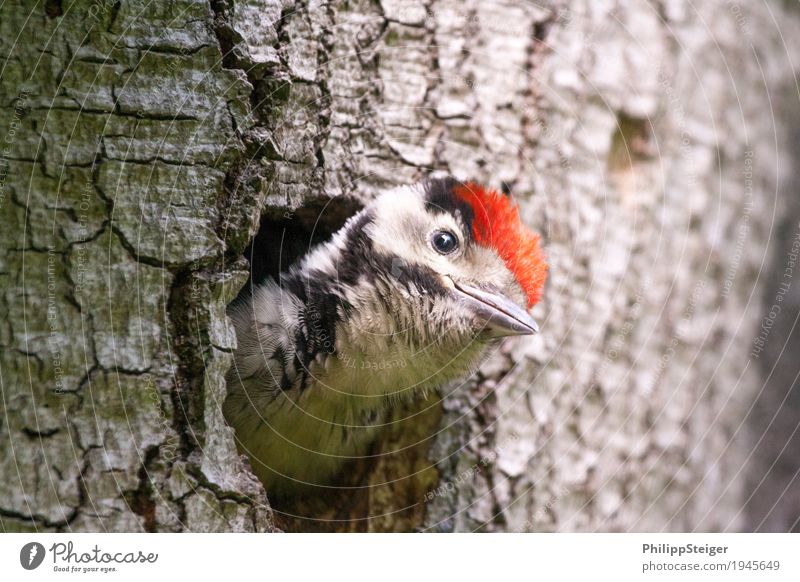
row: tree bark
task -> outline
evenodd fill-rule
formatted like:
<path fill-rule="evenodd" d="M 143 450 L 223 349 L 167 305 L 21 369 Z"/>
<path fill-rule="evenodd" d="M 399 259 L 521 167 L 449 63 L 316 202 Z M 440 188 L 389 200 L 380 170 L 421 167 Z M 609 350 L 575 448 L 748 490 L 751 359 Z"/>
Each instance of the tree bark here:
<path fill-rule="evenodd" d="M 747 428 L 749 409 L 760 392 L 761 267 L 777 250 L 768 245 L 773 217 L 786 207 L 779 192 L 793 145 L 783 121 L 796 104 L 797 15 L 777 4 L 629 0 L 544 2 L 400 1 L 179 0 L 163 4 L 134 0 L 48 1 L 43 4 L 7 3 L 0 9 L 3 165 L 0 198 L 0 307 L 7 320 L 1 327 L 0 522 L 4 531 L 270 531 L 274 530 L 453 531 L 737 530 L 747 528 L 744 462 L 751 449 Z M 237 449 L 220 411 L 235 338 L 224 311 L 248 279 L 249 263 L 273 274 L 314 241 L 325 237 L 378 191 L 446 172 L 512 190 L 526 223 L 542 233 L 552 269 L 544 299 L 534 312 L 544 331 L 533 338 L 508 340 L 466 381 L 395 412 L 395 421 L 375 445 L 373 459 L 351 468 L 354 489 L 273 509 Z"/>

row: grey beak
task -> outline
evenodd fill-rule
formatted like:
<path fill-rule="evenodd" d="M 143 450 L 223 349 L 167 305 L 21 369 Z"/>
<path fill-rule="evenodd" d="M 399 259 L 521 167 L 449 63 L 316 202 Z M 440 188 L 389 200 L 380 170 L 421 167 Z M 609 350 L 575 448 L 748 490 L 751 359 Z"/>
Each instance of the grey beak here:
<path fill-rule="evenodd" d="M 537 323 L 526 310 L 502 294 L 488 292 L 469 285 L 453 281 L 454 291 L 467 307 L 471 309 L 481 322 L 485 324 L 485 330 L 495 337 L 522 335 L 529 335 L 540 332 Z"/>

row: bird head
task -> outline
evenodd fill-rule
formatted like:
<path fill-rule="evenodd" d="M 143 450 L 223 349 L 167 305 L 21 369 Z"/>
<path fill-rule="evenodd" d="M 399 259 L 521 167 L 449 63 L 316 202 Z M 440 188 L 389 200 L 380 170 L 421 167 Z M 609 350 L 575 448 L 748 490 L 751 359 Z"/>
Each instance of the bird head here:
<path fill-rule="evenodd" d="M 449 178 L 428 181 L 391 190 L 379 196 L 349 222 L 335 243 L 341 251 L 335 270 L 347 290 L 345 296 L 356 326 L 372 333 L 409 335 L 419 343 L 450 340 L 457 344 L 506 336 L 537 333 L 539 327 L 527 311 L 540 299 L 548 266 L 539 244 L 539 236 L 522 224 L 516 204 L 506 195 L 470 182 L 461 182 Z"/>

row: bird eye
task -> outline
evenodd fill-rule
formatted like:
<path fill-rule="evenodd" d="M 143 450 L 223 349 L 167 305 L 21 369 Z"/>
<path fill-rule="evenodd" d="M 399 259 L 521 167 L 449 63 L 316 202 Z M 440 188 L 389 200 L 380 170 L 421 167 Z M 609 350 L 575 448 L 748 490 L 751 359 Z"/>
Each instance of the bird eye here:
<path fill-rule="evenodd" d="M 458 239 L 454 234 L 448 231 L 437 231 L 432 234 L 431 243 L 435 250 L 441 254 L 448 254 L 454 251 L 458 246 Z"/>

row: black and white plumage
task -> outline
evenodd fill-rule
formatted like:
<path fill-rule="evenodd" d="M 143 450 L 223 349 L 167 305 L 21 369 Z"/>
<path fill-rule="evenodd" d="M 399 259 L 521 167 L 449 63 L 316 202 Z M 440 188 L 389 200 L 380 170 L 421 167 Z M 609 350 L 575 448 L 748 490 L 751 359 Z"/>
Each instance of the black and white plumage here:
<path fill-rule="evenodd" d="M 536 325 L 525 308 L 526 291 L 496 248 L 476 240 L 475 205 L 457 192 L 467 186 L 450 178 L 397 188 L 381 195 L 353 217 L 327 242 L 315 248 L 275 281 L 269 280 L 229 309 L 238 340 L 234 364 L 227 377 L 228 395 L 224 405 L 225 416 L 235 430 L 240 450 L 250 456 L 251 465 L 270 493 L 286 494 L 309 485 L 328 485 L 346 461 L 364 454 L 392 404 L 463 376 L 493 341 L 502 336 L 535 333 Z"/>

